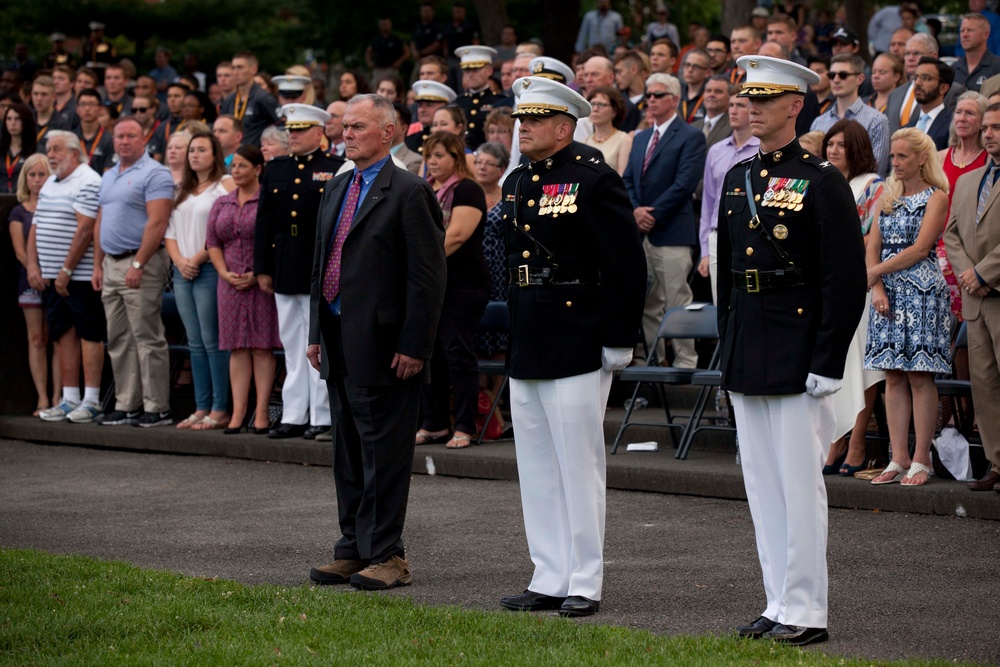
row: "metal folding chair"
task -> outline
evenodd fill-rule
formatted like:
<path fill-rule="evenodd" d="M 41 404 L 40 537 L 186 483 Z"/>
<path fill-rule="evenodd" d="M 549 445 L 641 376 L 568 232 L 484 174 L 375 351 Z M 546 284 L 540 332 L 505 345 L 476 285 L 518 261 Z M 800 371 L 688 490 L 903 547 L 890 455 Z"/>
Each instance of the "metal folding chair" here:
<path fill-rule="evenodd" d="M 675 447 L 678 443 L 672 429 L 686 429 L 686 423 L 674 423 L 675 417 L 671 413 L 666 394 L 663 390 L 663 385 L 690 385 L 699 368 L 664 367 L 659 365 L 654 344 L 646 357 L 646 366 L 631 366 L 621 371 L 619 379 L 624 382 L 636 382 L 624 419 L 615 438 L 611 453 L 615 454 L 626 429 L 636 425 L 668 428 Z M 685 306 L 671 308 L 665 312 L 657 334 L 658 339 L 679 339 L 714 340 L 718 339 L 716 307 L 710 304 L 694 303 Z M 642 384 L 652 384 L 659 391 L 667 423 L 631 421 L 631 416 L 635 408 L 636 400 Z M 713 357 L 713 364 L 718 354 L 717 350 Z M 703 392 L 709 391 L 704 387 Z"/>

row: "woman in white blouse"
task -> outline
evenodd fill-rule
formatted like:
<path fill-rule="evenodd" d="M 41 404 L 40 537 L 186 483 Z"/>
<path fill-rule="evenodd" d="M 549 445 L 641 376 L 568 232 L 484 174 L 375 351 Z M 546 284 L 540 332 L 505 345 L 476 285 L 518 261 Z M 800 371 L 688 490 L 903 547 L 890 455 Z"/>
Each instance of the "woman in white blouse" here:
<path fill-rule="evenodd" d="M 218 349 L 217 271 L 209 260 L 206 239 L 209 214 L 215 201 L 235 188 L 232 178 L 226 175 L 221 146 L 212 133 L 201 131 L 193 134 L 189 143 L 183 176 L 165 237 L 165 245 L 174 266 L 173 280 L 176 303 L 187 334 L 195 393 L 196 411 L 176 426 L 181 429 L 204 430 L 223 428 L 228 424 L 227 408 L 229 393 L 228 351 Z"/>

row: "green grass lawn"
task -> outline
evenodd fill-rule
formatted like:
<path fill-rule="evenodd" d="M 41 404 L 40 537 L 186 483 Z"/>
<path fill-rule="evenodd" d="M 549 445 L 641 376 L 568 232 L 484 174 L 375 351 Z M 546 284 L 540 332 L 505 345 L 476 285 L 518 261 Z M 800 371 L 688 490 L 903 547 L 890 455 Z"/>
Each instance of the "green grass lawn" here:
<path fill-rule="evenodd" d="M 249 586 L 230 581 L 202 579 L 136 568 L 131 565 L 28 551 L 0 550 L 0 665 L 336 665 L 340 666 L 425 664 L 432 665 L 723 665 L 864 665 L 872 662 L 825 656 L 818 651 L 781 647 L 765 641 L 750 642 L 718 637 L 659 637 L 648 632 L 569 621 L 552 616 L 418 607 L 402 596 L 354 593 L 309 587 Z"/>

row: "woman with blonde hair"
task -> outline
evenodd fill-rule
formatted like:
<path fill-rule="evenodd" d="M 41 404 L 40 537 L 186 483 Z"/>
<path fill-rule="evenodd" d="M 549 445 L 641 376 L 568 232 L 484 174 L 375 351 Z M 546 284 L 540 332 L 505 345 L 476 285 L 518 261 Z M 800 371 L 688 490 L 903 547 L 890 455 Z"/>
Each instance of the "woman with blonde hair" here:
<path fill-rule="evenodd" d="M 293 65 L 285 70 L 285 75 L 291 75 L 308 77 L 312 81 L 313 75 L 307 67 L 303 65 Z M 315 88 L 311 85 L 307 85 L 304 90 L 305 98 L 299 102 L 306 104 L 315 105 L 317 100 Z"/>
<path fill-rule="evenodd" d="M 886 412 L 891 443 L 892 460 L 879 476 L 872 480 L 873 485 L 899 482 L 905 486 L 926 485 L 931 471 L 930 447 L 936 424 L 938 396 L 933 374 L 950 371 L 951 319 L 948 288 L 933 250 L 947 219 L 949 185 L 933 141 L 923 132 L 914 128 L 903 128 L 892 135 L 890 158 L 893 172 L 887 181 L 879 218 L 873 223 L 872 237 L 867 246 L 868 282 L 872 295 L 865 362 L 865 369 L 886 371 Z M 908 449 L 908 431 L 912 415 L 916 442 L 912 459 Z"/>
<path fill-rule="evenodd" d="M 59 403 L 59 393 L 62 387 L 59 364 L 54 361 L 52 365 L 53 375 L 53 394 L 50 404 L 48 392 L 47 328 L 42 305 L 41 294 L 28 285 L 26 269 L 27 263 L 27 241 L 31 228 L 40 190 L 51 173 L 47 157 L 37 153 L 28 156 L 23 162 L 16 184 L 16 193 L 19 204 L 9 214 L 9 232 L 18 264 L 18 304 L 24 316 L 28 337 L 28 363 L 37 396 L 36 408 L 33 414 L 37 416 L 44 410 Z"/>

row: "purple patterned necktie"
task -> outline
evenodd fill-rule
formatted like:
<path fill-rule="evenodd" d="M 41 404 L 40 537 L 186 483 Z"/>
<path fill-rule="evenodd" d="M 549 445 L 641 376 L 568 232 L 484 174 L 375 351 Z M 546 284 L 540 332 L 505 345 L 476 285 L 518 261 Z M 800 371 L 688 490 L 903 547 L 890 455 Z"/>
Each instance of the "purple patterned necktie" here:
<path fill-rule="evenodd" d="M 650 163 L 654 151 L 658 143 L 659 137 L 659 133 L 654 126 L 653 134 L 646 154 L 644 160 L 641 175 L 644 175 Z"/>
<path fill-rule="evenodd" d="M 347 197 L 343 211 L 340 217 L 327 263 L 322 286 L 322 293 L 327 302 L 332 303 L 340 293 L 341 264 L 343 245 L 352 223 L 357 209 L 361 190 L 361 173 L 358 172 L 352 182 L 347 194 Z"/>

